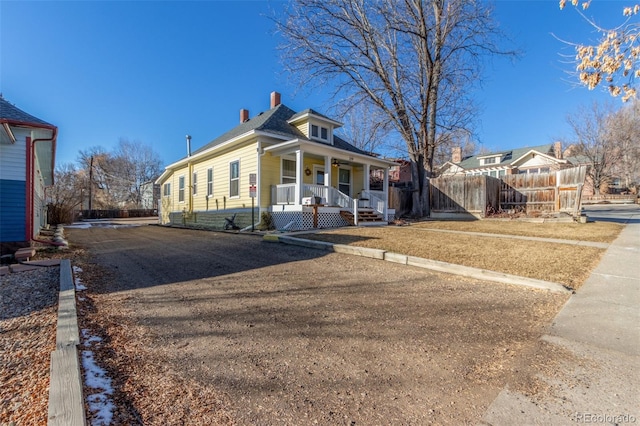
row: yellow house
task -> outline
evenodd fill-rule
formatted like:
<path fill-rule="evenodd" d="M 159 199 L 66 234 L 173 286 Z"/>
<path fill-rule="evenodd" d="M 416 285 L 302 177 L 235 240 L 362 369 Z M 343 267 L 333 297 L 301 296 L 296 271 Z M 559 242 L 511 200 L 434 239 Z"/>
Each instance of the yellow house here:
<path fill-rule="evenodd" d="M 270 109 L 251 118 L 247 110 L 241 109 L 239 125 L 178 161 L 168 166 L 156 182 L 161 186 L 160 219 L 162 224 L 222 228 L 232 219 L 240 228 L 250 228 L 268 213 L 276 229 L 297 230 L 346 226 L 352 224 L 385 223 L 395 212 L 388 210 L 388 170 L 394 163 L 371 155 L 357 148 L 333 133 L 342 124 L 311 109 L 296 112 L 282 104 L 279 92 L 272 92 Z M 382 170 L 384 178 L 383 191 L 370 191 L 369 176 L 373 170 Z"/>

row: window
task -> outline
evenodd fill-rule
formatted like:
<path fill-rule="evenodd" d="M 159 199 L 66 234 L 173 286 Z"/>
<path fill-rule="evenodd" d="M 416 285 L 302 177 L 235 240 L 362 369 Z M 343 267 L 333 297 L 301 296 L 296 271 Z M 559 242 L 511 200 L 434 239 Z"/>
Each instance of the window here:
<path fill-rule="evenodd" d="M 235 161 L 230 163 L 230 197 L 239 197 L 239 161 Z"/>
<path fill-rule="evenodd" d="M 197 195 L 197 173 L 195 172 L 193 173 L 192 182 L 192 191 L 193 195 Z"/>
<path fill-rule="evenodd" d="M 488 164 L 495 164 L 497 159 L 496 157 L 491 157 L 489 158 L 485 158 L 483 162 L 483 164 L 487 165 Z"/>
<path fill-rule="evenodd" d="M 321 127 L 321 136 L 320 134 L 321 139 L 326 140 L 328 139 L 328 129 L 324 127 Z"/>
<path fill-rule="evenodd" d="M 208 170 L 207 168 L 207 196 L 211 197 L 212 195 L 213 197 L 213 168 L 209 168 Z"/>
<path fill-rule="evenodd" d="M 171 189 L 170 191 L 171 185 L 170 183 L 165 183 L 163 189 L 163 194 L 166 198 L 167 197 L 171 195 Z"/>
<path fill-rule="evenodd" d="M 314 137 L 318 137 L 318 126 L 316 125 L 311 125 L 311 136 Z"/>
<path fill-rule="evenodd" d="M 499 173 L 499 177 L 505 176 L 506 174 L 506 170 L 502 169 L 504 170 L 500 170 Z"/>
<path fill-rule="evenodd" d="M 282 159 L 282 174 L 281 183 L 284 184 L 292 183 L 296 183 L 296 161 L 288 159 Z"/>
<path fill-rule="evenodd" d="M 178 194 L 179 202 L 184 202 L 185 196 L 184 189 L 185 191 L 185 178 L 184 176 L 180 176 L 179 179 L 179 192 Z"/>

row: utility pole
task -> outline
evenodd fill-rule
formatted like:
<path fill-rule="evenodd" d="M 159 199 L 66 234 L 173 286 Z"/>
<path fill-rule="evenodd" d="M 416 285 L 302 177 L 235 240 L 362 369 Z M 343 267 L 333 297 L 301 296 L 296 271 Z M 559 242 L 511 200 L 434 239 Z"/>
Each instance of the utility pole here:
<path fill-rule="evenodd" d="M 89 185 L 89 201 L 88 205 L 89 211 L 89 218 L 91 218 L 92 214 L 92 201 L 93 173 L 93 164 L 94 158 L 92 155 L 90 158 Z"/>

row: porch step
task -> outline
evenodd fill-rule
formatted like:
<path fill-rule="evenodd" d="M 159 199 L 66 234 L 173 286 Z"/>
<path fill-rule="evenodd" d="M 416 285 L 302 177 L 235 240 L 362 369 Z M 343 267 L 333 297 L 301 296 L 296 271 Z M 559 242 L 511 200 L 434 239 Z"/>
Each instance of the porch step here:
<path fill-rule="evenodd" d="M 358 209 L 358 221 L 359 225 L 368 224 L 386 224 L 383 217 L 379 213 L 375 212 L 371 209 Z M 346 210 L 341 210 L 340 215 L 348 222 L 352 225 L 355 225 L 353 212 Z"/>

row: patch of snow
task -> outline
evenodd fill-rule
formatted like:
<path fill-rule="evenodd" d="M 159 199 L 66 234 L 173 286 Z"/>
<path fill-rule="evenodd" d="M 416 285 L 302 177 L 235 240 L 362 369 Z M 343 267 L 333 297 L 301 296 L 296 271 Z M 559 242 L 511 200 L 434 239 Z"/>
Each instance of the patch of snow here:
<path fill-rule="evenodd" d="M 86 398 L 91 415 L 91 426 L 105 426 L 111 424 L 115 406 L 111 398 L 113 391 L 111 378 L 107 374 L 95 361 L 93 351 L 87 350 L 82 350 L 82 364 L 85 372 L 84 383 L 89 388 L 95 393 L 88 394 Z M 82 334 L 85 339 L 84 346 L 89 348 L 92 343 L 101 341 L 102 339 L 96 336 L 91 336 L 88 329 L 83 329 Z"/>
<path fill-rule="evenodd" d="M 69 225 L 65 225 L 65 228 L 86 229 L 91 228 L 92 225 L 89 223 L 80 222 L 76 222 Z"/>
<path fill-rule="evenodd" d="M 89 334 L 91 332 L 87 329 L 83 329 L 81 330 L 84 341 L 85 340 L 83 344 L 85 347 L 90 347 L 93 342 L 101 342 L 102 340 L 101 338 L 97 336 L 93 336 Z"/>
<path fill-rule="evenodd" d="M 83 283 L 79 277 L 75 276 L 74 282 L 75 284 L 76 291 L 80 291 L 87 290 L 87 288 Z M 74 275 L 84 271 L 80 267 L 74 266 L 73 265 L 73 269 Z"/>

